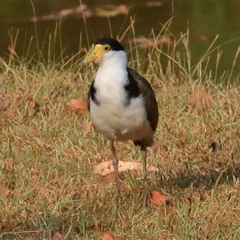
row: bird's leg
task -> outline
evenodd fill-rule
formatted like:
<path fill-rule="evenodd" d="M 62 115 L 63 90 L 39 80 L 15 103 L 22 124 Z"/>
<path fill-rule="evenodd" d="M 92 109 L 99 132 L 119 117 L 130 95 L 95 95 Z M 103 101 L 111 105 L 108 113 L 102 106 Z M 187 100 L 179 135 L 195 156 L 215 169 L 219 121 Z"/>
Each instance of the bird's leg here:
<path fill-rule="evenodd" d="M 114 168 L 115 175 L 115 179 L 117 192 L 117 203 L 119 204 L 121 196 L 120 189 L 119 173 L 118 172 L 118 160 L 116 154 L 114 143 L 115 142 L 111 140 L 110 143 L 111 141 L 111 150 L 113 159 L 112 160 L 112 164 Z"/>
<path fill-rule="evenodd" d="M 144 207 L 148 206 L 147 205 L 147 203 L 149 192 L 147 178 L 147 168 L 146 159 L 147 155 L 146 146 L 142 145 L 141 148 L 142 157 L 143 169 L 143 182 L 144 194 L 143 198 L 144 196 L 143 203 Z"/>

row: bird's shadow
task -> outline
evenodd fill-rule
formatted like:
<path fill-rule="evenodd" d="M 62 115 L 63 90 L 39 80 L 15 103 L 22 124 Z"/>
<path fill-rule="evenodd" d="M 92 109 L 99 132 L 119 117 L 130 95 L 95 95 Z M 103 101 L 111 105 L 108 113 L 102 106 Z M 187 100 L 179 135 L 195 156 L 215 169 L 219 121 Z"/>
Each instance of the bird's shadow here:
<path fill-rule="evenodd" d="M 233 184 L 237 178 L 240 178 L 240 163 L 233 166 L 229 166 L 224 169 L 220 169 L 217 171 L 213 169 L 209 169 L 208 172 L 204 171 L 204 173 L 198 172 L 194 172 L 190 170 L 181 170 L 174 175 L 176 176 L 172 176 L 166 179 L 166 181 L 162 179 L 160 185 L 165 184 L 169 186 L 175 187 L 179 189 L 184 189 L 190 187 L 190 186 L 194 188 L 199 188 L 203 187 L 204 189 L 209 190 L 216 187 L 217 185 L 226 184 Z"/>

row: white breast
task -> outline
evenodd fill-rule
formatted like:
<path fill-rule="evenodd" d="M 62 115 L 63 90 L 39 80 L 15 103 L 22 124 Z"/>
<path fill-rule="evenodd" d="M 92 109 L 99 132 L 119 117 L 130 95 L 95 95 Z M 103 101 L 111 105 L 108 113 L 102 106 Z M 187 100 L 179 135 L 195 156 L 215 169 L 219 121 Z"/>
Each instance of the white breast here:
<path fill-rule="evenodd" d="M 97 130 L 107 138 L 111 140 L 125 141 L 128 140 L 140 140 L 153 134 L 153 132 L 147 119 L 144 101 L 141 95 L 139 97 L 131 99 L 130 103 L 127 105 L 127 94 L 124 88 L 128 80 L 127 66 L 127 59 L 125 51 L 114 51 L 110 56 L 106 54 L 106 58 L 102 60 L 96 75 L 94 86 L 96 89 L 96 99 L 100 102 L 100 106 L 97 105 L 90 99 L 90 113 L 92 121 Z"/>

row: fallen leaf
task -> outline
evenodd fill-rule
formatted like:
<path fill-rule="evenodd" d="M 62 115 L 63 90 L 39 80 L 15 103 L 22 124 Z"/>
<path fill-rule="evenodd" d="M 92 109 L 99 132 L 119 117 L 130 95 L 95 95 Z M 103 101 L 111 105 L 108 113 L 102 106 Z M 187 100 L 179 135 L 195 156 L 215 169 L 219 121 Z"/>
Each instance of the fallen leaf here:
<path fill-rule="evenodd" d="M 28 107 L 34 110 L 37 110 L 39 107 L 39 105 L 33 97 L 29 97 L 28 100 Z"/>
<path fill-rule="evenodd" d="M 114 172 L 114 167 L 113 169 L 112 161 L 105 161 L 107 162 L 102 162 L 96 166 L 94 168 L 94 173 L 96 174 L 100 174 L 101 176 L 105 176 Z M 142 163 L 138 162 L 127 162 L 119 161 L 118 170 L 119 172 L 132 171 L 139 170 L 137 171 L 142 171 L 143 167 Z M 148 172 L 159 172 L 159 169 L 156 167 L 152 165 L 148 165 L 147 168 Z"/>
<path fill-rule="evenodd" d="M 95 230 L 93 231 L 99 230 L 103 230 L 104 226 L 103 222 L 100 221 L 94 217 L 93 222 L 93 224 L 87 227 L 87 230 Z"/>
<path fill-rule="evenodd" d="M 21 211 L 20 209 L 20 217 L 22 218 L 26 218 L 27 217 L 27 213 L 26 209 L 22 209 Z"/>
<path fill-rule="evenodd" d="M 89 133 L 93 125 L 94 124 L 90 121 L 91 122 L 87 122 L 85 125 L 85 134 Z"/>
<path fill-rule="evenodd" d="M 39 111 L 40 106 L 37 102 L 33 97 L 29 97 L 28 100 L 27 104 L 30 115 L 32 116 L 37 112 Z"/>
<path fill-rule="evenodd" d="M 165 204 L 168 199 L 169 198 L 157 191 L 151 191 L 150 193 L 152 201 L 154 201 L 152 202 L 158 206 L 158 207 L 161 206 L 165 205 Z"/>
<path fill-rule="evenodd" d="M 4 185 L 0 184 L 0 196 L 6 197 L 6 195 L 7 197 L 10 192 L 10 190 L 6 187 Z"/>
<path fill-rule="evenodd" d="M 106 232 L 101 236 L 101 240 L 115 240 L 115 239 L 114 235 L 108 232 Z"/>
<path fill-rule="evenodd" d="M 167 147 L 162 141 L 158 140 L 157 142 L 157 139 L 154 143 L 154 146 L 152 147 L 151 148 L 154 153 L 157 153 L 158 152 L 162 155 L 166 154 L 168 152 L 168 148 Z"/>
<path fill-rule="evenodd" d="M 204 110 L 211 107 L 215 107 L 213 106 L 215 105 L 213 99 L 208 93 L 201 89 L 196 89 L 189 95 L 188 100 L 189 103 L 194 106 L 199 110 Z"/>
<path fill-rule="evenodd" d="M 35 233 L 37 234 L 35 235 L 39 235 L 43 233 L 44 231 L 44 229 L 42 228 L 38 228 Z"/>
<path fill-rule="evenodd" d="M 77 99 L 74 99 L 70 100 L 67 104 L 67 106 L 69 106 L 71 110 L 79 112 L 83 114 L 84 113 L 88 110 L 88 102 L 87 100 Z"/>
<path fill-rule="evenodd" d="M 7 104 L 8 106 L 7 102 L 7 98 L 5 96 L 1 95 L 0 96 L 0 111 L 4 111 L 7 110 Z"/>
<path fill-rule="evenodd" d="M 104 176 L 101 176 L 100 180 L 101 178 L 101 182 L 102 181 L 106 183 L 108 183 L 112 181 L 115 181 L 115 173 L 113 172 L 111 173 L 110 173 Z"/>
<path fill-rule="evenodd" d="M 58 232 L 55 232 L 52 238 L 54 240 L 64 240 L 64 236 Z"/>

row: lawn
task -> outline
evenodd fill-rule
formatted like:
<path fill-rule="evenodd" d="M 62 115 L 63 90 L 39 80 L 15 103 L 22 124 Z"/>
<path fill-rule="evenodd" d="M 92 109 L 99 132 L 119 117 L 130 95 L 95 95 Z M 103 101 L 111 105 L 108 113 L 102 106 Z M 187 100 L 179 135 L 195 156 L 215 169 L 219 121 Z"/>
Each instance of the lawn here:
<path fill-rule="evenodd" d="M 163 204 L 156 204 L 151 198 L 147 208 L 142 207 L 142 172 L 132 171 L 121 173 L 121 188 L 123 195 L 121 206 L 117 207 L 115 203 L 116 190 L 114 180 L 109 176 L 104 177 L 94 174 L 94 167 L 103 161 L 112 160 L 108 141 L 89 126 L 90 119 L 87 112 L 74 111 L 67 105 L 71 99 L 86 100 L 88 89 L 96 71 L 95 66 L 81 66 L 82 58 L 75 60 L 62 59 L 58 62 L 52 61 L 37 61 L 22 59 L 12 51 L 8 60 L 0 58 L 0 141 L 1 145 L 0 158 L 0 238 L 4 240 L 19 239 L 51 239 L 55 240 L 68 239 L 128 239 L 145 240 L 222 239 L 239 239 L 240 231 L 240 181 L 240 94 L 238 84 L 232 84 L 231 75 L 217 79 L 205 66 L 208 53 L 201 59 L 197 65 L 191 66 L 189 54 L 180 55 L 177 51 L 164 55 L 161 45 L 155 45 L 148 49 L 148 58 L 141 58 L 141 49 L 130 43 L 127 48 L 130 59 L 130 66 L 136 69 L 149 80 L 155 91 L 159 105 L 160 119 L 156 133 L 154 146 L 148 149 L 148 163 L 158 167 L 159 173 L 149 173 L 149 183 L 151 191 L 157 191 L 167 197 L 168 201 Z M 116 144 L 119 161 L 141 161 L 140 151 L 130 142 Z M 160 61 L 162 56 L 167 56 L 168 65 L 164 73 Z M 224 78 L 224 84 L 218 82 Z M 107 232 L 112 234 L 107 238 Z"/>

